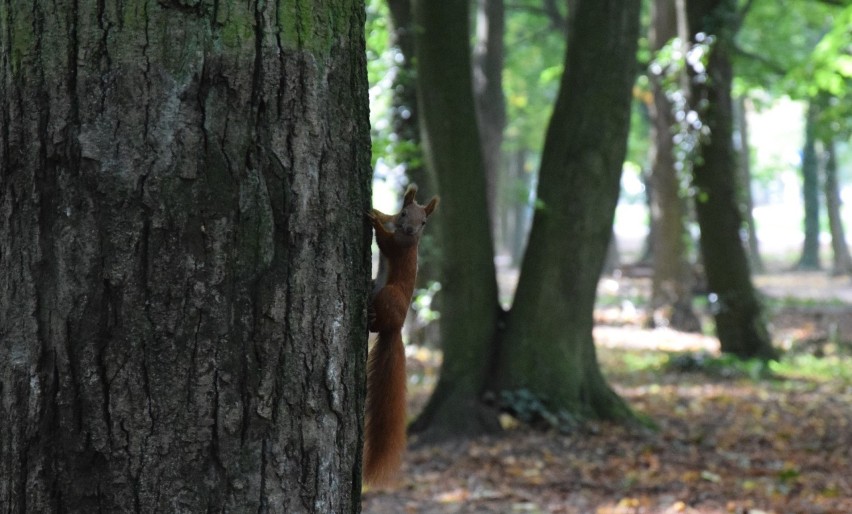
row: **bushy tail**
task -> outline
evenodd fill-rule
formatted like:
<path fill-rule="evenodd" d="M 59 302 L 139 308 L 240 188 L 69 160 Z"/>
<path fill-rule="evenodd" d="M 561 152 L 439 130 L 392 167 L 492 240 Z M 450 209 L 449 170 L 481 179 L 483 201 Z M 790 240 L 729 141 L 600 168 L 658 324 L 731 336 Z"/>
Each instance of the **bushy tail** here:
<path fill-rule="evenodd" d="M 398 330 L 379 333 L 377 342 L 369 355 L 368 364 L 364 459 L 363 464 L 364 481 L 371 485 L 382 485 L 391 482 L 400 466 L 406 440 L 406 382 L 405 355 L 401 334 Z"/>

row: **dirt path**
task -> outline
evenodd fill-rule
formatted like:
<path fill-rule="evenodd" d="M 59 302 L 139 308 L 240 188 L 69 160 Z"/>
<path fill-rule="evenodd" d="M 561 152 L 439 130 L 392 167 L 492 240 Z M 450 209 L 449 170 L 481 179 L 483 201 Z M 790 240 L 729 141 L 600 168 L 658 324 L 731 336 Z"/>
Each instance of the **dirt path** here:
<path fill-rule="evenodd" d="M 848 304 L 852 309 L 852 278 L 845 276 L 832 276 L 823 271 L 808 272 L 792 271 L 791 272 L 757 275 L 754 279 L 755 285 L 766 295 L 778 298 L 792 298 L 816 300 L 836 300 Z"/>

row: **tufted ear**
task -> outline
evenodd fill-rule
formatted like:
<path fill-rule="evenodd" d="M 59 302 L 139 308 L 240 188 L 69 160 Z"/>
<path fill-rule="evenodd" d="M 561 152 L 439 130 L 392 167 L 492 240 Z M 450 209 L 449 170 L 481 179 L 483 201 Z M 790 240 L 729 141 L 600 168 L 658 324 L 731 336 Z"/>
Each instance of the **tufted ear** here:
<path fill-rule="evenodd" d="M 406 207 L 414 202 L 415 196 L 418 190 L 418 186 L 414 183 L 408 185 L 405 191 L 403 201 L 403 207 Z"/>
<path fill-rule="evenodd" d="M 437 206 L 439 202 L 439 197 L 435 195 L 425 207 L 425 212 L 427 217 L 431 215 L 434 210 Z"/>

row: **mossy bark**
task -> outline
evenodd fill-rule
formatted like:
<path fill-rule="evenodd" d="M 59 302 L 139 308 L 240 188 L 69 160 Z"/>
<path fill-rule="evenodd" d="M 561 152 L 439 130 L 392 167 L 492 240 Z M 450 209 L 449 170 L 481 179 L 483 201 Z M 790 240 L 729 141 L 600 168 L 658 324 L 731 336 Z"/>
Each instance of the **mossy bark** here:
<path fill-rule="evenodd" d="M 571 20 L 564 75 L 546 137 L 538 189 L 539 208 L 536 212 L 514 302 L 501 347 L 498 381 L 500 390 L 527 390 L 543 401 L 549 410 L 579 417 L 631 420 L 631 410 L 605 382 L 597 362 L 592 333 L 596 288 L 609 245 L 629 127 L 631 92 L 636 70 L 635 54 L 638 35 L 639 1 L 578 0 Z"/>
<path fill-rule="evenodd" d="M 362 4 L 358 2 L 150 2 L 15 2 L 0 11 L 0 235 L 0 504 L 5 512 L 358 512 L 370 231 L 362 215 L 369 206 L 369 136 Z"/>
<path fill-rule="evenodd" d="M 740 235 L 743 225 L 736 187 L 736 160 L 733 145 L 733 116 L 731 92 L 732 74 L 730 55 L 732 44 L 732 22 L 735 18 L 736 4 L 733 0 L 697 0 L 686 3 L 692 44 L 696 42 L 698 34 L 711 35 L 716 38 L 710 51 L 706 66 L 706 76 L 693 78 L 691 85 L 691 99 L 694 106 L 703 106 L 700 111 L 701 120 L 710 133 L 702 136 L 693 166 L 693 184 L 696 191 L 695 208 L 701 232 L 700 244 L 717 332 L 722 351 L 744 358 L 773 358 L 777 355 L 772 346 L 759 299 L 752 283 L 747 253 Z"/>
<path fill-rule="evenodd" d="M 468 2 L 461 0 L 416 0 L 414 4 L 416 55 L 418 66 L 418 100 L 426 161 L 435 178 L 442 201 L 435 218 L 440 225 L 440 243 L 442 278 L 440 332 L 444 358 L 439 382 L 427 406 L 412 428 L 423 437 L 438 438 L 470 434 L 496 429 L 496 418 L 483 408 L 480 397 L 485 385 L 499 310 L 492 242 L 486 207 L 484 167 L 479 142 L 470 73 L 471 69 L 469 45 Z"/>

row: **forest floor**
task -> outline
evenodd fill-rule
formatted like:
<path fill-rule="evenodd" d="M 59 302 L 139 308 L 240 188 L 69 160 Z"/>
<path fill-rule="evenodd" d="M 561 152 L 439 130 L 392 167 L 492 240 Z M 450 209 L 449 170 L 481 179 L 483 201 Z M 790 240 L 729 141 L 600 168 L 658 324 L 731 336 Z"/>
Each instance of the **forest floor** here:
<path fill-rule="evenodd" d="M 786 353 L 777 364 L 742 363 L 719 356 L 716 338 L 661 329 L 642 329 L 649 314 L 643 311 L 641 298 L 647 291 L 647 281 L 636 279 L 603 283 L 595 333 L 600 363 L 611 385 L 643 419 L 650 420 L 654 428 L 591 422 L 566 432 L 532 430 L 506 419 L 507 430 L 499 436 L 427 446 L 413 441 L 406 455 L 400 480 L 390 488 L 364 491 L 362 511 L 369 514 L 448 513 L 852 513 L 852 282 L 847 278 L 831 278 L 818 273 L 758 276 L 756 283 L 767 296 L 768 314 L 775 344 Z M 429 393 L 434 379 L 441 356 L 421 348 L 409 356 L 411 411 L 416 415 Z"/>

